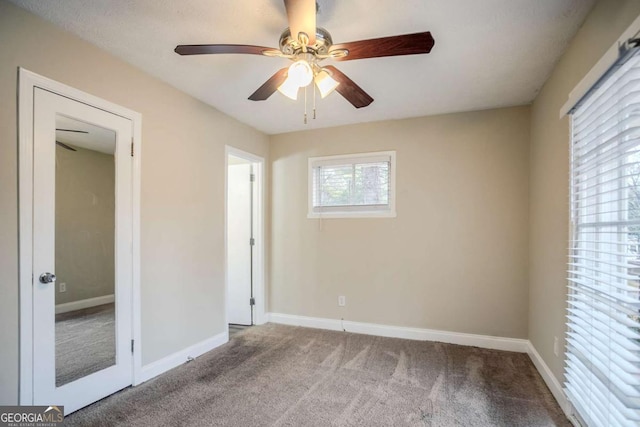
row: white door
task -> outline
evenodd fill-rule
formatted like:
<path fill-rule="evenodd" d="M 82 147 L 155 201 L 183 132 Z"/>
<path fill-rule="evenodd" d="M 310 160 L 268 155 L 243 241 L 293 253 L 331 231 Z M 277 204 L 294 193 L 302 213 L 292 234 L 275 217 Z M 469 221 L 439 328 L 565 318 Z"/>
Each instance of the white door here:
<path fill-rule="evenodd" d="M 228 320 L 230 324 L 252 325 L 252 307 L 251 303 L 252 293 L 252 243 L 253 219 L 252 210 L 253 194 L 251 177 L 252 173 L 252 165 L 248 162 L 230 155 L 229 160 L 227 184 L 227 258 L 228 302 Z"/>
<path fill-rule="evenodd" d="M 132 346 L 132 161 L 130 153 L 132 137 L 132 124 L 130 120 L 44 90 L 36 88 L 34 94 L 33 217 L 33 403 L 37 405 L 64 405 L 66 414 L 79 409 L 131 384 L 133 367 Z"/>

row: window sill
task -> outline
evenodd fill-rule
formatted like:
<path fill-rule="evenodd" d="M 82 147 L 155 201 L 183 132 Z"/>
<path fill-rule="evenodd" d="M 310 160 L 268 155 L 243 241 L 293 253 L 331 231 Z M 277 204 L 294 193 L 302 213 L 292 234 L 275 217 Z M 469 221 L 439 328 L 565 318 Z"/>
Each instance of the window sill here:
<path fill-rule="evenodd" d="M 345 219 L 368 218 L 393 218 L 397 217 L 396 211 L 379 211 L 377 212 L 334 212 L 312 213 L 308 213 L 307 218 L 310 219 Z"/>

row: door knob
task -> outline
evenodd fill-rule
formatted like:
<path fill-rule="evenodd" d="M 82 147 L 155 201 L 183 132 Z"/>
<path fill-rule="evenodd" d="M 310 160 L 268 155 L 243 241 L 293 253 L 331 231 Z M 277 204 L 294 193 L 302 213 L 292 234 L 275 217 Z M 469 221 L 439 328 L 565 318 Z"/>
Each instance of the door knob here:
<path fill-rule="evenodd" d="M 39 276 L 39 281 L 44 284 L 56 282 L 56 278 L 55 274 L 46 272 L 48 273 L 44 273 Z"/>

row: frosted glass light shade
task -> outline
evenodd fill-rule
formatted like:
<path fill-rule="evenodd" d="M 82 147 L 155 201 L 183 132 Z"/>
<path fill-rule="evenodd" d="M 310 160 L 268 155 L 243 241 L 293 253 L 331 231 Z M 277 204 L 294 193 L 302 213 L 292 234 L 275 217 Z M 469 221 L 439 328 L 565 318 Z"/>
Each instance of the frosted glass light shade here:
<path fill-rule="evenodd" d="M 319 91 L 322 98 L 326 97 L 328 95 L 334 91 L 340 83 L 333 79 L 330 75 L 326 70 L 322 69 L 315 77 L 315 83 Z"/>
<path fill-rule="evenodd" d="M 295 81 L 289 76 L 278 88 L 277 90 L 284 95 L 293 100 L 297 100 L 297 96 L 299 89 L 299 87 Z"/>
<path fill-rule="evenodd" d="M 289 67 L 288 74 L 288 79 L 292 79 L 299 87 L 305 87 L 309 85 L 313 79 L 313 72 L 308 62 L 304 60 L 300 60 L 295 62 Z"/>

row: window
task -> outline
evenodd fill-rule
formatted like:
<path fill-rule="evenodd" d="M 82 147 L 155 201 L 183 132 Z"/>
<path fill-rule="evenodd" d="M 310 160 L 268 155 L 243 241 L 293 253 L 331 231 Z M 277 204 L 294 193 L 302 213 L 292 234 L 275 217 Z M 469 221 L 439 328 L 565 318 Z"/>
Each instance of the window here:
<path fill-rule="evenodd" d="M 386 217 L 395 217 L 395 151 L 381 152 L 309 158 L 309 218 Z"/>
<path fill-rule="evenodd" d="M 640 56 L 627 53 L 626 62 L 620 61 L 572 113 L 572 168 L 571 172 L 572 238 L 570 246 L 566 383 L 567 395 L 580 417 L 590 426 L 640 426 L 640 254 L 638 248 L 640 241 Z"/>

